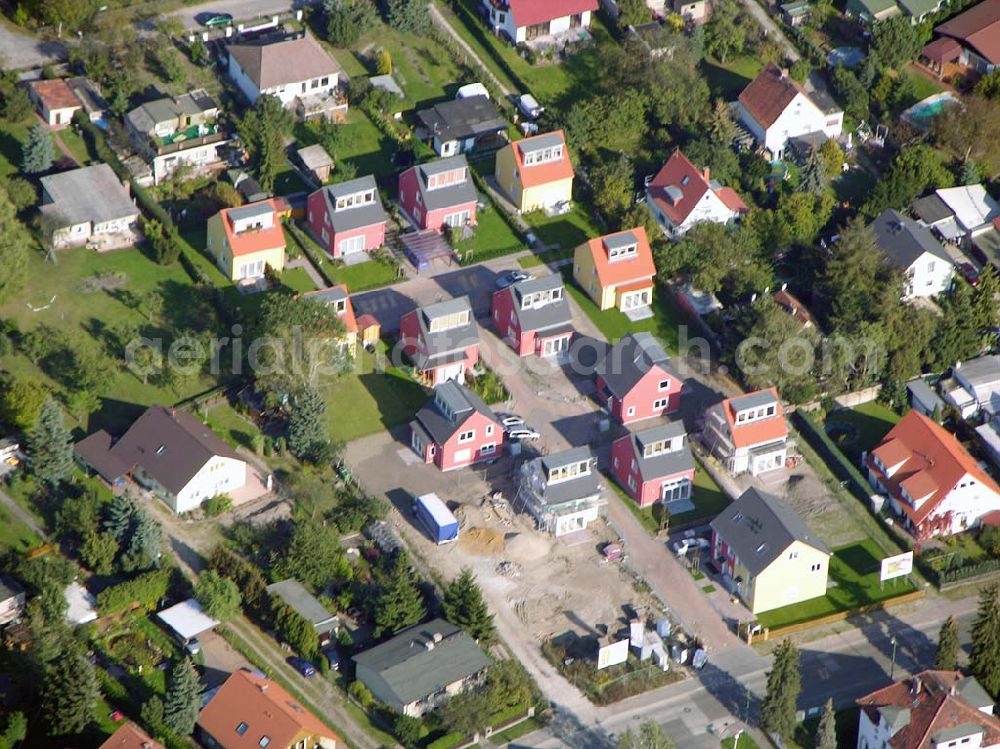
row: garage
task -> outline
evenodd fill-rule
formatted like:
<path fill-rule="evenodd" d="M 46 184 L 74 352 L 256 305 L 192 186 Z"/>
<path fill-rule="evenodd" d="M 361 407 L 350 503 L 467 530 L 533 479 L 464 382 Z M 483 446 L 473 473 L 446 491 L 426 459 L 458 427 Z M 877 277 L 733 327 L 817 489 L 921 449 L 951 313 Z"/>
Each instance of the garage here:
<path fill-rule="evenodd" d="M 462 464 L 470 462 L 471 458 L 471 449 L 467 448 L 460 450 L 456 451 L 454 455 L 454 462 L 457 464 Z"/>

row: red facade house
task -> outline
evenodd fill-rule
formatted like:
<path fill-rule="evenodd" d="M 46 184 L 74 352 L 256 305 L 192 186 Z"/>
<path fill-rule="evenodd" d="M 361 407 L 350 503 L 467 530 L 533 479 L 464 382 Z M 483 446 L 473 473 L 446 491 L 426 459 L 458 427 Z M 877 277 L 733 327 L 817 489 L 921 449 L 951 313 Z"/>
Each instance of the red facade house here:
<path fill-rule="evenodd" d="M 400 206 L 417 229 L 443 231 L 445 227 L 458 228 L 476 223 L 477 195 L 465 157 L 459 155 L 430 162 L 413 167 L 403 172 L 399 177 L 398 196 Z"/>
<path fill-rule="evenodd" d="M 690 499 L 695 466 L 687 441 L 685 429 L 682 421 L 669 424 L 627 434 L 613 442 L 611 452 L 611 462 L 612 472 L 618 482 L 641 507 L 645 508 L 657 502 L 668 503 Z"/>
<path fill-rule="evenodd" d="M 558 273 L 540 278 L 522 281 L 494 293 L 492 305 L 492 320 L 499 336 L 521 356 L 535 355 L 550 356 L 567 351 L 573 334 L 572 318 L 561 277 Z"/>
<path fill-rule="evenodd" d="M 307 219 L 310 229 L 321 245 L 334 259 L 376 249 L 384 245 L 386 217 L 374 177 L 369 176 L 321 188 L 310 195 L 307 202 Z"/>
<path fill-rule="evenodd" d="M 433 463 L 444 472 L 498 456 L 502 450 L 504 431 L 494 414 L 478 395 L 453 381 L 446 381 L 435 389 L 434 396 L 417 414 L 411 425 L 411 447 L 428 464 Z"/>
<path fill-rule="evenodd" d="M 417 377 L 430 386 L 435 386 L 450 380 L 464 381 L 465 373 L 477 364 L 479 357 L 479 339 L 469 298 L 464 296 L 416 309 L 404 315 L 400 322 L 400 339 L 404 352 L 413 364 Z"/>
<path fill-rule="evenodd" d="M 604 359 L 598 363 L 595 369 L 597 397 L 618 421 L 625 424 L 670 413 L 679 409 L 682 380 L 668 365 L 669 358 L 663 348 L 649 332 L 625 335 L 610 349 Z"/>

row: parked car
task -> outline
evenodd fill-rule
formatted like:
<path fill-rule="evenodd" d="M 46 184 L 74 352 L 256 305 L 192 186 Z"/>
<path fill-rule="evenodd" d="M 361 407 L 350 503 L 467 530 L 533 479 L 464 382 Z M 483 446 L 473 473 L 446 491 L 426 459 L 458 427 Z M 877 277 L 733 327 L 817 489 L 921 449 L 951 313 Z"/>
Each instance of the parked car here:
<path fill-rule="evenodd" d="M 970 263 L 966 262 L 959 265 L 958 269 L 963 278 L 972 286 L 975 287 L 979 285 L 980 281 L 980 272 Z"/>
<path fill-rule="evenodd" d="M 513 270 L 499 277 L 496 281 L 496 285 L 498 289 L 505 289 L 518 282 L 532 279 L 533 275 L 520 270 Z"/>
<path fill-rule="evenodd" d="M 314 666 L 303 658 L 296 656 L 289 656 L 286 660 L 286 662 L 303 676 L 307 678 L 314 676 L 316 674 L 316 670 Z"/>
<path fill-rule="evenodd" d="M 517 100 L 517 108 L 525 117 L 531 120 L 537 119 L 543 114 L 545 110 L 531 94 L 523 94 Z"/>
<path fill-rule="evenodd" d="M 679 556 L 683 556 L 693 549 L 708 549 L 710 545 L 710 540 L 703 538 L 687 538 L 677 542 L 673 546 L 675 553 Z"/>
<path fill-rule="evenodd" d="M 340 663 L 340 659 L 338 654 L 334 648 L 330 647 L 322 651 L 323 655 L 326 657 L 330 670 L 335 671 L 339 671 Z"/>
<path fill-rule="evenodd" d="M 501 418 L 500 423 L 506 428 L 521 426 L 523 426 L 525 422 L 521 417 L 514 415 L 507 415 L 502 417 Z"/>
<path fill-rule="evenodd" d="M 513 427 L 507 430 L 507 435 L 509 439 L 528 441 L 533 441 L 540 438 L 540 434 L 532 428 L 522 424 L 521 426 Z"/>
<path fill-rule="evenodd" d="M 201 21 L 202 25 L 211 28 L 226 26 L 232 23 L 233 19 L 232 15 L 228 13 L 208 13 L 202 14 Z"/>

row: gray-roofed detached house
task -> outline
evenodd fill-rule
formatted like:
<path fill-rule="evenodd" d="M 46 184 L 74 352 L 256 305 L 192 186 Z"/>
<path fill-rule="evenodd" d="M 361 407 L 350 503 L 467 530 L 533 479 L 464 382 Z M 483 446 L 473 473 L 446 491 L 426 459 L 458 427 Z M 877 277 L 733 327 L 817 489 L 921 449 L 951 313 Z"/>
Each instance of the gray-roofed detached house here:
<path fill-rule="evenodd" d="M 487 96 L 472 96 L 465 98 L 449 100 L 417 112 L 417 116 L 426 131 L 431 145 L 439 156 L 446 157 L 469 152 L 480 146 L 502 146 L 506 141 L 506 124 L 493 104 Z"/>
<path fill-rule="evenodd" d="M 358 178 L 323 187 L 309 195 L 307 202 L 307 220 L 311 232 L 328 253 L 335 259 L 368 252 L 383 245 L 385 237 L 386 216 L 374 176 L 367 175 Z"/>
<path fill-rule="evenodd" d="M 606 504 L 597 471 L 596 460 L 588 447 L 577 447 L 557 453 L 542 456 L 526 461 L 520 466 L 517 491 L 513 504 L 516 509 L 524 509 L 534 517 L 540 529 L 559 536 L 584 529 L 599 517 L 602 507 Z"/>
<path fill-rule="evenodd" d="M 689 447 L 683 422 L 678 421 L 630 433 L 613 442 L 611 452 L 611 470 L 618 481 L 642 508 L 663 501 L 671 514 L 679 514 L 693 509 L 690 499 L 695 469 L 694 460 Z"/>
<path fill-rule="evenodd" d="M 318 600 L 298 581 L 290 578 L 267 586 L 266 590 L 273 597 L 278 597 L 293 610 L 311 624 L 318 635 L 321 645 L 326 644 L 339 628 L 339 621 L 336 615 L 330 613 L 322 603 Z"/>
<path fill-rule="evenodd" d="M 573 334 L 572 317 L 561 275 L 552 274 L 541 278 L 522 281 L 494 293 L 492 303 L 492 319 L 499 335 L 521 356 L 536 354 L 540 356 L 550 356 L 568 353 L 569 344 Z"/>
<path fill-rule="evenodd" d="M 941 390 L 949 404 L 959 410 L 963 418 L 970 418 L 981 412 L 991 416 L 1000 414 L 1000 355 L 985 355 L 963 362 L 957 362 L 953 368 L 951 378 L 941 383 Z"/>
<path fill-rule="evenodd" d="M 447 380 L 436 387 L 432 399 L 419 410 L 411 424 L 411 446 L 426 463 L 434 463 L 443 471 L 460 468 L 475 462 L 496 457 L 503 443 L 504 432 L 494 413 L 477 394 L 452 380 Z"/>
<path fill-rule="evenodd" d="M 627 334 L 608 350 L 603 360 L 598 362 L 595 371 L 598 400 L 623 424 L 671 413 L 679 408 L 683 380 L 669 363 L 669 357 L 659 342 L 648 332 Z"/>
<path fill-rule="evenodd" d="M 447 228 L 457 229 L 476 224 L 478 194 L 469 173 L 468 164 L 464 156 L 458 155 L 429 162 L 409 168 L 400 174 L 398 185 L 399 204 L 406 216 L 417 229 L 443 231 Z"/>
<path fill-rule="evenodd" d="M 812 599 L 826 594 L 829 558 L 831 554 L 825 543 L 810 530 L 792 507 L 779 498 L 751 487 L 712 521 L 712 556 L 721 566 L 727 587 L 741 598 L 747 607 L 755 614 Z"/>
<path fill-rule="evenodd" d="M 139 212 L 126 188 L 107 164 L 97 164 L 41 178 L 42 194 L 40 211 L 45 232 L 51 234 L 51 243 L 56 249 L 84 245 L 101 251 L 130 246 L 139 240 L 137 223 Z"/>
<path fill-rule="evenodd" d="M 418 378 L 432 387 L 450 380 L 464 382 L 466 373 L 475 366 L 479 358 L 479 337 L 470 301 L 466 295 L 422 307 L 407 313 L 400 319 L 400 338 L 404 352 L 413 364 Z"/>
<path fill-rule="evenodd" d="M 903 272 L 906 277 L 902 299 L 909 300 L 920 297 L 930 297 L 943 293 L 950 287 L 953 270 L 952 260 L 945 249 L 926 227 L 892 209 L 888 209 L 878 216 L 871 225 L 876 241 L 889 263 Z"/>
<path fill-rule="evenodd" d="M 397 713 L 419 717 L 445 703 L 452 697 L 481 683 L 491 662 L 473 638 L 457 627 L 440 618 L 405 629 L 385 642 L 354 656 L 357 677 L 371 692 L 374 697 Z"/>
<path fill-rule="evenodd" d="M 266 488 L 244 460 L 209 428 L 188 412 L 152 405 L 116 442 L 107 431 L 99 430 L 75 444 L 74 451 L 77 460 L 100 476 L 114 488 L 122 488 L 131 480 L 158 496 L 177 514 L 197 509 L 203 501 L 217 494 L 229 494 L 235 502 L 250 500 L 264 493 Z"/>

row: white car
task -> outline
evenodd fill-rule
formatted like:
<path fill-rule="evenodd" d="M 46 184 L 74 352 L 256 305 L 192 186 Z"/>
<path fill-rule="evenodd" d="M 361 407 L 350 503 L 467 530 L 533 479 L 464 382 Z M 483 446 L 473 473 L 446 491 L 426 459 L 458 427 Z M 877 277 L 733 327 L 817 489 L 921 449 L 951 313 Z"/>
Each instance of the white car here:
<path fill-rule="evenodd" d="M 517 440 L 532 441 L 536 440 L 540 438 L 540 434 L 531 428 L 526 426 L 519 426 L 508 429 L 507 436 L 511 439 Z"/>
<path fill-rule="evenodd" d="M 709 540 L 704 538 L 687 538 L 677 542 L 673 546 L 675 553 L 679 556 L 683 556 L 693 549 L 708 549 L 710 545 Z"/>
<path fill-rule="evenodd" d="M 502 418 L 500 422 L 505 428 L 523 426 L 525 422 L 521 417 L 514 415 L 510 415 Z"/>
<path fill-rule="evenodd" d="M 517 107 L 525 117 L 531 120 L 537 119 L 543 114 L 545 110 L 531 94 L 524 94 L 517 99 Z"/>

